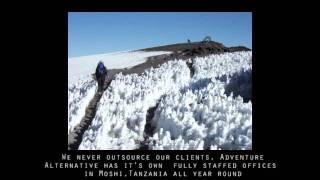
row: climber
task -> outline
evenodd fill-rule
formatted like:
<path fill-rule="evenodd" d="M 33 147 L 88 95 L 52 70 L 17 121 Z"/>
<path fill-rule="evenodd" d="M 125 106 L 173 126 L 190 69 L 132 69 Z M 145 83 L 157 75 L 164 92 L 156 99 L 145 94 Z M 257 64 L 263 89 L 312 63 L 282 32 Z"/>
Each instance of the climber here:
<path fill-rule="evenodd" d="M 106 78 L 107 74 L 107 70 L 103 63 L 104 62 L 99 61 L 98 66 L 97 66 L 95 74 L 97 82 L 98 82 L 98 91 L 101 92 L 103 91 L 103 88 L 104 82 Z"/>

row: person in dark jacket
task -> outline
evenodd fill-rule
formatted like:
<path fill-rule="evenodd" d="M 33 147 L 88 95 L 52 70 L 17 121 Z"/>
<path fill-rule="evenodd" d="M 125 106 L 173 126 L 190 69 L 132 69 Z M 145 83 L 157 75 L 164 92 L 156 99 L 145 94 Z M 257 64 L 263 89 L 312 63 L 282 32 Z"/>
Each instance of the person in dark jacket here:
<path fill-rule="evenodd" d="M 107 70 L 103 63 L 104 62 L 99 61 L 99 62 L 96 69 L 95 76 L 96 74 L 96 79 L 98 83 L 98 90 L 100 93 L 103 89 L 104 82 L 107 74 Z"/>

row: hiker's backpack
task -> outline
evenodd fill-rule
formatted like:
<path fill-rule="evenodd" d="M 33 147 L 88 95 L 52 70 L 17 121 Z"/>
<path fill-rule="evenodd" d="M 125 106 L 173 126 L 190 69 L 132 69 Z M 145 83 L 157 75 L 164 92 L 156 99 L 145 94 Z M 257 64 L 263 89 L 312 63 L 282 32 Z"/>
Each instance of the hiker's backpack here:
<path fill-rule="evenodd" d="M 105 73 L 106 72 L 105 65 L 104 67 L 103 63 L 99 63 L 98 68 L 98 73 L 101 75 Z"/>

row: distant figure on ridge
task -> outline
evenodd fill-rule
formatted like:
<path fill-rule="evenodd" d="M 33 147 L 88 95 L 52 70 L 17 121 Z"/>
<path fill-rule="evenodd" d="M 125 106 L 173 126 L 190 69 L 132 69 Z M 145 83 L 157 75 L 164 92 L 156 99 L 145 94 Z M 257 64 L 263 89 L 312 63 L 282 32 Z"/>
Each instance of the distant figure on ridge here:
<path fill-rule="evenodd" d="M 103 63 L 104 62 L 99 61 L 99 62 L 96 69 L 95 76 L 96 74 L 96 79 L 98 83 L 98 91 L 101 92 L 103 91 L 103 87 L 105 79 L 107 74 L 107 70 Z"/>
<path fill-rule="evenodd" d="M 208 43 L 213 40 L 211 38 L 210 36 L 206 36 L 203 40 L 202 42 L 207 43 Z"/>

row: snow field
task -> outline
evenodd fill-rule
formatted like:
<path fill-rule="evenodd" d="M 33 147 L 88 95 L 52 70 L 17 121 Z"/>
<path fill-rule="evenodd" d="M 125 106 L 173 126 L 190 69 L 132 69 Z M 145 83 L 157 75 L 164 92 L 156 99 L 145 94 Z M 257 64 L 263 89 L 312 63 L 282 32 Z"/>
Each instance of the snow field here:
<path fill-rule="evenodd" d="M 252 131 L 252 102 L 244 103 L 242 97 L 233 98 L 232 94 L 228 97 L 225 93 L 225 88 L 228 84 L 229 80 L 233 75 L 243 71 L 251 70 L 251 52 L 237 52 L 235 53 L 228 53 L 220 55 L 213 55 L 202 58 L 196 58 L 193 66 L 195 73 L 193 77 L 190 81 L 189 87 L 186 87 L 175 93 L 169 94 L 162 99 L 157 109 L 153 120 L 153 124 L 156 128 L 156 133 L 148 140 L 150 141 L 149 148 L 154 150 L 195 149 L 199 150 L 204 149 L 221 149 L 226 150 L 239 149 L 251 149 Z M 225 81 L 218 80 L 225 75 Z"/>
<path fill-rule="evenodd" d="M 85 110 L 90 101 L 93 97 L 95 93 L 97 85 L 95 81 L 91 78 L 89 76 L 87 77 L 82 79 L 74 83 L 68 85 L 68 135 L 73 130 L 76 125 L 80 123 L 81 119 L 85 114 Z"/>
<path fill-rule="evenodd" d="M 90 100 L 94 97 L 95 89 L 96 91 L 97 86 L 96 82 L 92 79 L 91 74 L 95 73 L 96 66 L 99 60 L 103 61 L 108 69 L 117 69 L 129 67 L 142 63 L 146 61 L 148 57 L 163 54 L 167 54 L 171 52 L 159 51 L 161 52 L 152 52 L 130 51 L 122 51 L 113 53 L 101 54 L 86 56 L 70 58 L 68 60 L 68 134 L 73 130 L 76 125 L 80 123 L 82 117 L 84 117 L 86 108 L 89 104 Z"/>
<path fill-rule="evenodd" d="M 105 92 L 102 97 L 95 117 L 90 127 L 84 134 L 82 143 L 80 145 L 79 149 L 136 149 L 140 147 L 140 142 L 144 140 L 143 135 L 146 120 L 147 110 L 151 107 L 155 106 L 157 101 L 163 95 L 172 93 L 187 85 L 190 79 L 190 71 L 185 62 L 181 61 L 171 61 L 155 69 L 152 68 L 145 71 L 145 72 L 141 77 L 136 74 L 126 75 L 118 74 Z"/>
<path fill-rule="evenodd" d="M 101 98 L 96 115 L 91 124 L 84 134 L 79 150 L 118 149 L 136 149 L 140 147 L 140 142 L 146 140 L 149 144 L 149 148 L 155 150 L 172 149 L 210 149 L 215 150 L 252 149 L 252 105 L 250 101 L 245 103 L 240 95 L 247 94 L 251 88 L 252 52 L 248 52 L 241 52 L 227 53 L 199 58 L 195 58 L 193 65 L 194 77 L 190 78 L 190 71 L 185 61 L 177 60 L 166 63 L 157 68 L 147 69 L 141 77 L 136 74 L 127 75 L 117 74 Z M 96 87 L 96 83 L 83 73 L 84 78 L 70 85 L 68 89 L 69 116 L 68 133 L 78 123 L 84 115 L 86 106 L 93 97 Z M 159 103 L 151 122 L 155 129 L 153 136 L 144 139 L 147 110 L 155 106 L 158 101 Z"/>

